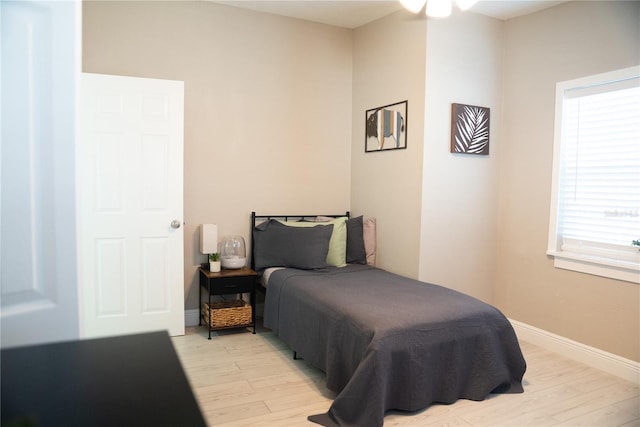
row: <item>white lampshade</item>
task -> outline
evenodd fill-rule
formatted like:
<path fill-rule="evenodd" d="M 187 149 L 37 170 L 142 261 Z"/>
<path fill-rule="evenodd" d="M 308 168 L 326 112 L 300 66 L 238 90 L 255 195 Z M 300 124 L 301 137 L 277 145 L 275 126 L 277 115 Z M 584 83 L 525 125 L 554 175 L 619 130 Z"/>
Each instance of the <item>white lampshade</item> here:
<path fill-rule="evenodd" d="M 426 14 L 431 17 L 446 17 L 450 15 L 452 11 L 452 0 L 427 0 Z"/>
<path fill-rule="evenodd" d="M 446 17 L 450 15 L 452 11 L 452 4 L 454 0 L 399 0 L 404 7 L 404 8 L 413 13 L 418 13 L 423 10 L 426 2 L 426 15 L 433 17 Z M 462 11 L 467 10 L 480 0 L 455 0 L 455 2 Z"/>
<path fill-rule="evenodd" d="M 417 13 L 421 11 L 425 4 L 426 0 L 400 0 L 400 3 L 408 10 L 413 13 Z"/>
<path fill-rule="evenodd" d="M 200 252 L 204 254 L 210 254 L 215 253 L 219 250 L 217 249 L 218 241 L 218 230 L 216 224 L 201 224 L 200 229 Z"/>

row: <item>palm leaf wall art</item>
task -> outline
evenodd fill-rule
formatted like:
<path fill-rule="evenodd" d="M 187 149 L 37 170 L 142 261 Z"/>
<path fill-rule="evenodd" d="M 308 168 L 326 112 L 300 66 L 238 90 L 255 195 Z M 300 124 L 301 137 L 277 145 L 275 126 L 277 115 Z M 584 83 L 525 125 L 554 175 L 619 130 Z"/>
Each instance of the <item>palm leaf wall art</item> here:
<path fill-rule="evenodd" d="M 490 108 L 461 104 L 452 103 L 452 125 L 451 148 L 451 153 L 461 153 L 483 155 L 489 155 L 489 149 Z"/>

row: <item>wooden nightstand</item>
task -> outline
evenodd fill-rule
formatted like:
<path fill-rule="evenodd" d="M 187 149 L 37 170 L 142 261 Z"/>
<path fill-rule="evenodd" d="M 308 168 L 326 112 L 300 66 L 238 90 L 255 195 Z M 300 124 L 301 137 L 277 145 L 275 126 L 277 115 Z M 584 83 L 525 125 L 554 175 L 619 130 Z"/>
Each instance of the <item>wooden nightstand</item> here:
<path fill-rule="evenodd" d="M 253 333 L 256 334 L 256 324 L 255 320 L 256 304 L 256 291 L 257 273 L 250 268 L 232 269 L 223 269 L 219 272 L 211 272 L 205 267 L 200 266 L 199 269 L 199 300 L 201 313 L 198 325 L 202 325 L 203 321 L 202 311 L 204 302 L 208 302 L 210 308 L 212 305 L 212 296 L 217 295 L 239 294 L 250 293 L 251 317 L 251 322 L 229 326 L 219 327 L 212 327 L 211 324 L 207 324 L 209 331 L 209 339 L 211 339 L 211 331 L 215 330 L 246 327 L 253 327 Z M 207 293 L 205 301 L 203 299 L 203 289 Z"/>

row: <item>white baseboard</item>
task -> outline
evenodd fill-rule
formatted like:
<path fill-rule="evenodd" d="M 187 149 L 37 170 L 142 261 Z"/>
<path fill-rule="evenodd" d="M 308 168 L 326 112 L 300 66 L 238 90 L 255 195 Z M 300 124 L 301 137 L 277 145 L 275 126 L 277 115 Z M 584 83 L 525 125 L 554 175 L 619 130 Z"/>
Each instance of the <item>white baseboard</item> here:
<path fill-rule="evenodd" d="M 515 320 L 509 319 L 519 339 L 541 347 L 590 366 L 601 370 L 640 385 L 640 363 L 604 351 L 569 339 Z"/>
<path fill-rule="evenodd" d="M 199 323 L 199 310 L 197 309 L 191 309 L 189 310 L 185 310 L 185 326 L 188 327 L 193 326 L 197 326 Z"/>

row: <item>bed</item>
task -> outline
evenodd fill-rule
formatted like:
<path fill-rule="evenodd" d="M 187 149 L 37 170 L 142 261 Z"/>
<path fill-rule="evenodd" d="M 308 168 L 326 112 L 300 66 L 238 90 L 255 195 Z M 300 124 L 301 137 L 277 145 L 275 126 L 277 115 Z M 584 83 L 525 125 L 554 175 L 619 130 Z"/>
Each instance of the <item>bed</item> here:
<path fill-rule="evenodd" d="M 434 403 L 452 403 L 459 399 L 483 400 L 491 393 L 523 393 L 522 380 L 526 367 L 516 336 L 510 323 L 498 309 L 472 297 L 444 287 L 415 280 L 385 271 L 368 262 L 361 223 L 363 217 L 351 218 L 346 215 L 309 216 L 269 216 L 252 214 L 252 265 L 262 275 L 265 288 L 264 326 L 274 331 L 298 356 L 326 373 L 327 387 L 337 394 L 327 413 L 310 415 L 309 420 L 325 426 L 382 426 L 387 410 L 418 411 Z"/>

